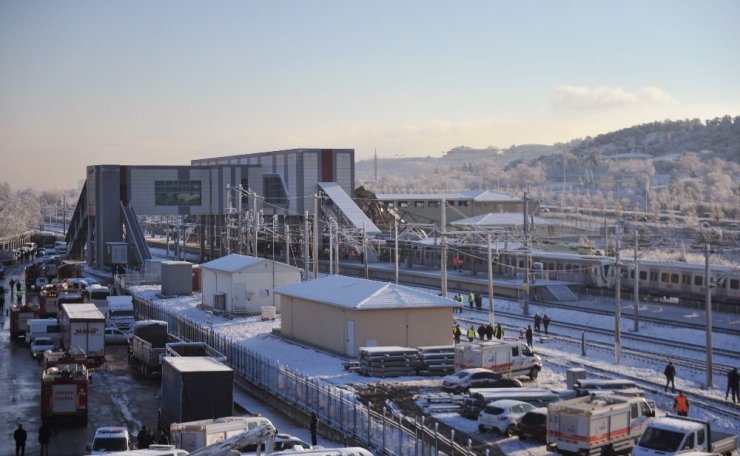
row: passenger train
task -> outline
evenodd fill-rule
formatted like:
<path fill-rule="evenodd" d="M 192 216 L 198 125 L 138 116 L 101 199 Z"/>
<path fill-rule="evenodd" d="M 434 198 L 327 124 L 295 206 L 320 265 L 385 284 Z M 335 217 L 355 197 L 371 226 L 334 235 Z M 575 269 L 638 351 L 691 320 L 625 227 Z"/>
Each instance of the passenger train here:
<path fill-rule="evenodd" d="M 615 257 L 531 250 L 529 254 L 522 248 L 493 252 L 493 272 L 496 277 L 523 278 L 528 270 L 533 280 L 555 280 L 564 281 L 588 288 L 613 289 L 616 283 L 614 272 Z M 705 265 L 647 260 L 638 260 L 640 296 L 647 298 L 677 298 L 682 302 L 705 301 Z M 740 268 L 711 265 L 712 301 L 740 306 Z M 407 241 L 398 245 L 401 255 L 408 264 L 439 267 L 441 245 L 422 241 Z M 450 244 L 448 259 L 448 269 L 452 271 L 453 265 L 452 259 L 456 256 L 462 259 L 462 268 L 468 271 L 472 268 L 479 273 L 486 272 L 487 246 L 457 246 Z M 632 258 L 622 258 L 621 263 L 621 288 L 628 293 L 633 291 L 635 277 L 634 262 Z"/>

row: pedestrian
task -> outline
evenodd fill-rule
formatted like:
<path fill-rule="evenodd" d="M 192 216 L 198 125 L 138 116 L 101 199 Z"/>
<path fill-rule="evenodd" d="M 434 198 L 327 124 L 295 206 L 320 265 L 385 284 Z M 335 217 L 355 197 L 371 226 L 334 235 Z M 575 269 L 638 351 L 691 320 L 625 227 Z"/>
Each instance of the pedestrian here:
<path fill-rule="evenodd" d="M 14 290 L 15 280 L 11 278 L 10 282 L 9 280 L 10 293 L 12 294 L 13 288 Z"/>
<path fill-rule="evenodd" d="M 472 291 L 471 290 L 468 294 L 468 299 L 469 307 L 472 309 L 474 305 L 475 299 L 475 293 Z"/>
<path fill-rule="evenodd" d="M 16 292 L 17 305 L 18 304 L 22 304 L 22 300 L 23 294 L 21 290 L 19 288 Z"/>
<path fill-rule="evenodd" d="M 497 339 L 502 339 L 503 335 L 504 335 L 504 331 L 500 323 L 497 323 L 496 327 L 494 331 L 494 334 Z"/>
<path fill-rule="evenodd" d="M 486 337 L 488 341 L 492 340 L 494 332 L 494 330 L 493 326 L 489 323 L 486 327 Z"/>
<path fill-rule="evenodd" d="M 666 393 L 670 383 L 672 388 L 672 392 L 675 393 L 675 378 L 676 372 L 673 363 L 669 361 L 668 365 L 664 368 L 664 374 L 666 378 L 666 384 L 664 390 Z"/>
<path fill-rule="evenodd" d="M 481 294 L 477 294 L 475 297 L 476 308 L 479 309 L 483 308 L 482 307 L 482 296 Z"/>
<path fill-rule="evenodd" d="M 145 425 L 143 425 L 137 435 L 137 449 L 144 449 L 148 448 L 151 442 L 149 433 Z"/>
<path fill-rule="evenodd" d="M 533 334 L 532 329 L 530 325 L 528 325 L 526 332 L 526 339 L 527 343 L 531 348 L 533 345 Z"/>
<path fill-rule="evenodd" d="M 16 289 L 17 291 L 21 291 L 21 282 L 19 281 L 17 282 L 16 283 Z"/>
<path fill-rule="evenodd" d="M 318 421 L 317 416 L 316 414 L 312 412 L 311 415 L 310 427 L 311 437 L 311 442 L 312 446 L 318 445 L 317 444 L 317 431 Z"/>
<path fill-rule="evenodd" d="M 674 400 L 674 410 L 678 416 L 687 417 L 689 410 L 689 405 L 688 400 L 680 390 L 677 397 Z"/>
<path fill-rule="evenodd" d="M 481 323 L 478 328 L 477 331 L 478 335 L 480 340 L 484 340 L 485 338 L 486 333 L 486 329 L 484 325 Z"/>
<path fill-rule="evenodd" d="M 475 338 L 475 330 L 473 326 L 471 325 L 466 334 L 469 342 L 472 342 Z"/>
<path fill-rule="evenodd" d="M 727 400 L 729 391 L 732 393 L 732 399 L 733 403 L 737 403 L 740 399 L 740 378 L 737 368 L 734 368 L 728 372 L 727 377 L 727 389 L 725 399 Z"/>
<path fill-rule="evenodd" d="M 159 432 L 159 436 L 156 443 L 164 445 L 169 445 L 169 439 L 167 435 L 164 431 L 165 430 L 160 430 Z"/>
<path fill-rule="evenodd" d="M 47 425 L 42 423 L 39 429 L 38 434 L 38 442 L 40 446 L 41 450 L 41 456 L 48 456 L 48 446 L 50 442 L 51 433 L 50 429 Z"/>
<path fill-rule="evenodd" d="M 610 443 L 601 448 L 601 456 L 617 456 L 617 454 L 613 447 L 614 446 Z"/>
<path fill-rule="evenodd" d="M 23 429 L 22 424 L 18 424 L 18 426 L 13 435 L 13 438 L 15 442 L 16 456 L 25 456 L 25 448 L 27 437 L 27 432 Z"/>
<path fill-rule="evenodd" d="M 461 329 L 459 325 L 457 323 L 453 329 L 453 333 L 454 343 L 457 344 L 460 342 L 461 333 Z"/>
<path fill-rule="evenodd" d="M 540 313 L 536 313 L 534 317 L 534 331 L 538 333 L 540 332 L 540 329 L 542 318 L 539 314 Z"/>
<path fill-rule="evenodd" d="M 548 328 L 551 320 L 550 319 L 547 314 L 544 314 L 542 321 L 544 328 L 545 334 L 548 335 Z"/>
<path fill-rule="evenodd" d="M 462 313 L 462 297 L 461 293 L 457 292 L 454 298 L 457 303 L 458 303 L 455 308 L 455 312 L 460 313 Z"/>

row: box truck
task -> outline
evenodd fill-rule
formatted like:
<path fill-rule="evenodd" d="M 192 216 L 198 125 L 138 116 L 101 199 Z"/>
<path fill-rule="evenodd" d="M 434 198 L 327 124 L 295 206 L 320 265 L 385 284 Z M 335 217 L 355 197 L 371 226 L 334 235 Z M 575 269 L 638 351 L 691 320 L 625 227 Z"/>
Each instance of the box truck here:
<path fill-rule="evenodd" d="M 105 318 L 94 304 L 84 303 L 80 304 L 62 304 L 60 311 L 61 341 L 63 349 L 68 350 L 75 348 L 85 351 L 90 366 L 97 366 L 103 364 L 105 357 L 105 342 L 104 338 Z"/>
<path fill-rule="evenodd" d="M 162 364 L 161 394 L 159 416 L 159 429 L 169 433 L 171 424 L 207 419 L 212 419 L 233 416 L 233 398 L 234 370 L 210 357 L 164 357 Z"/>
<path fill-rule="evenodd" d="M 600 455 L 603 448 L 610 444 L 617 453 L 628 452 L 645 429 L 650 419 L 656 414 L 648 402 L 643 397 L 631 397 L 611 395 L 592 395 L 548 404 L 547 443 L 550 448 L 562 453 L 573 453 L 581 455 Z"/>
<path fill-rule="evenodd" d="M 234 416 L 214 419 L 202 420 L 180 423 L 172 423 L 170 426 L 170 442 L 178 448 L 192 452 L 210 445 L 224 440 L 244 432 L 254 429 L 259 426 L 268 424 L 272 426 L 270 420 L 264 417 Z"/>

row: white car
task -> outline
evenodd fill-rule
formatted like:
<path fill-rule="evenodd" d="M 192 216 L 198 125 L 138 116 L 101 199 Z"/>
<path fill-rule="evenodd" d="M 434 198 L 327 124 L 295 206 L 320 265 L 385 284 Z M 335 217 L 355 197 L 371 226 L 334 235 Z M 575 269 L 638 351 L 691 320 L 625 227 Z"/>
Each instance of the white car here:
<path fill-rule="evenodd" d="M 109 345 L 118 344 L 128 344 L 132 338 L 132 333 L 126 333 L 117 328 L 113 327 L 107 327 L 104 332 L 104 336 L 105 344 Z"/>
<path fill-rule="evenodd" d="M 36 337 L 31 343 L 31 354 L 34 359 L 38 358 L 42 358 L 46 350 L 55 350 L 55 343 L 51 338 L 47 337 Z"/>
<path fill-rule="evenodd" d="M 516 434 L 516 425 L 523 415 L 537 407 L 533 405 L 525 402 L 513 400 L 500 400 L 489 403 L 480 413 L 478 419 L 478 430 L 482 433 L 491 430 L 510 436 Z"/>
<path fill-rule="evenodd" d="M 91 446 L 88 446 L 88 451 L 93 455 L 99 455 L 122 451 L 127 451 L 132 449 L 129 432 L 124 426 L 105 426 L 97 429 Z"/>

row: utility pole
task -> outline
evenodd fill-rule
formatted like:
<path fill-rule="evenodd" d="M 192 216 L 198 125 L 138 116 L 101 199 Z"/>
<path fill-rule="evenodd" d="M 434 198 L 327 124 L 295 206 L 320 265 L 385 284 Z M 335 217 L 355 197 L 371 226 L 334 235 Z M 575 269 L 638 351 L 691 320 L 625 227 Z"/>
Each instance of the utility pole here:
<path fill-rule="evenodd" d="M 309 212 L 304 210 L 304 234 L 303 257 L 303 263 L 305 271 L 305 280 L 310 280 L 309 255 L 310 238 L 309 237 Z"/>
<path fill-rule="evenodd" d="M 621 275 L 620 252 L 620 238 L 619 233 L 616 233 L 615 240 L 616 245 L 615 268 L 614 266 L 615 274 L 615 364 L 619 365 L 621 362 L 621 325 L 620 321 L 621 319 Z"/>
<path fill-rule="evenodd" d="M 447 297 L 447 261 L 448 251 L 446 225 L 446 201 L 444 197 L 441 202 L 441 239 L 442 243 L 441 258 L 441 293 L 442 297 Z"/>
<path fill-rule="evenodd" d="M 252 211 L 254 219 L 253 236 L 254 234 L 253 243 L 253 253 L 252 251 L 254 257 L 258 257 L 258 240 L 259 220 L 259 216 L 257 208 L 257 194 L 253 192 L 253 200 Z"/>
<path fill-rule="evenodd" d="M 363 222 L 362 245 L 362 250 L 364 269 L 364 278 L 367 279 L 369 278 L 369 268 L 367 254 L 367 239 L 366 222 Z"/>
<path fill-rule="evenodd" d="M 290 228 L 288 223 L 286 223 L 284 227 L 285 231 L 285 240 L 286 240 L 285 244 L 286 258 L 285 263 L 290 266 L 290 247 L 291 243 L 290 238 Z"/>
<path fill-rule="evenodd" d="M 318 266 L 318 248 L 319 244 L 318 239 L 319 235 L 318 230 L 318 200 L 319 196 L 316 192 L 314 195 L 314 204 L 313 233 L 313 274 L 314 278 L 318 278 L 319 273 Z"/>
<path fill-rule="evenodd" d="M 336 238 L 335 247 L 334 245 L 335 253 L 335 266 L 334 270 L 336 275 L 339 275 L 339 271 L 340 257 L 339 253 L 340 251 L 339 247 L 340 243 L 340 232 L 338 224 L 336 220 L 332 220 L 332 223 L 335 228 Z"/>
<path fill-rule="evenodd" d="M 712 358 L 712 313 L 711 290 L 712 286 L 711 275 L 711 269 L 709 261 L 710 249 L 709 244 L 705 244 L 705 289 L 706 297 L 705 295 L 706 306 L 705 310 L 706 316 L 706 362 L 707 366 L 706 373 L 706 389 L 711 389 L 713 386 L 713 382 L 712 371 L 713 367 Z"/>
<path fill-rule="evenodd" d="M 524 306 L 523 312 L 525 316 L 529 314 L 528 304 L 529 298 L 529 262 L 530 258 L 529 245 L 528 220 L 528 201 L 527 192 L 524 192 L 524 206 L 523 210 L 524 220 L 523 228 L 524 232 L 525 258 L 525 269 L 523 278 L 524 298 Z"/>
<path fill-rule="evenodd" d="M 399 258 L 398 227 L 398 220 L 394 216 L 394 240 L 395 248 L 394 246 L 395 252 L 395 283 L 398 284 L 399 282 Z"/>
<path fill-rule="evenodd" d="M 488 247 L 487 251 L 488 269 L 488 281 L 489 303 L 489 324 L 492 325 L 494 324 L 494 308 L 493 289 L 492 252 L 491 235 L 489 232 L 487 235 L 487 241 Z"/>
<path fill-rule="evenodd" d="M 635 333 L 639 332 L 639 282 L 640 278 L 639 276 L 640 272 L 639 267 L 638 251 L 639 241 L 639 235 L 637 231 L 635 231 L 634 258 L 634 287 L 633 291 L 634 299 L 634 325 L 633 329 Z"/>
<path fill-rule="evenodd" d="M 334 228 L 333 223 L 330 222 L 329 225 L 329 275 L 333 275 L 334 242 Z"/>

